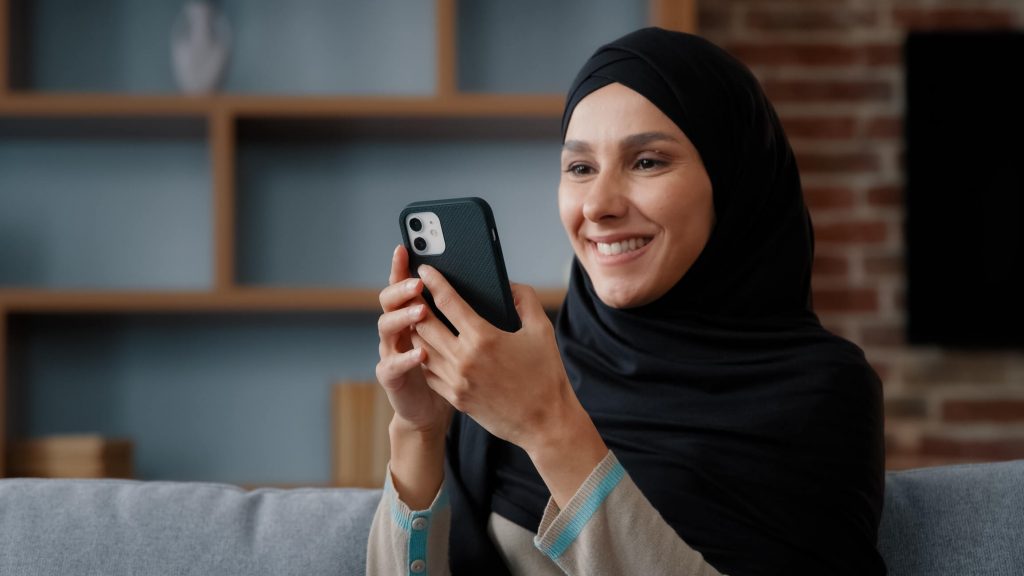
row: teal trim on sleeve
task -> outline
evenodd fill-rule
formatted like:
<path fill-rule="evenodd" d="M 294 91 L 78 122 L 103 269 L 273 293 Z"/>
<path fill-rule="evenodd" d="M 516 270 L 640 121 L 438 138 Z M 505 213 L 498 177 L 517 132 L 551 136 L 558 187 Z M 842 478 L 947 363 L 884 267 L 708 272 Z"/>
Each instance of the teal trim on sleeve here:
<path fill-rule="evenodd" d="M 580 506 L 572 518 L 561 533 L 557 536 L 550 548 L 544 551 L 553 561 L 557 560 L 571 545 L 579 535 L 589 520 L 625 475 L 625 469 L 616 461 L 614 465 L 601 480 L 593 491 Z"/>
<path fill-rule="evenodd" d="M 431 514 L 428 510 L 427 512 L 418 512 L 413 514 L 413 521 L 420 518 L 424 518 L 427 522 L 426 526 L 419 530 L 410 530 L 410 534 L 408 550 L 408 559 L 410 568 L 409 572 L 410 576 L 419 576 L 411 570 L 412 564 L 418 560 L 423 562 L 426 567 L 427 559 L 427 550 L 428 534 L 430 527 L 430 518 Z M 426 573 L 425 569 L 418 574 Z"/>
<path fill-rule="evenodd" d="M 392 501 L 392 505 L 391 508 L 393 520 L 403 531 L 408 532 L 411 530 L 411 521 L 410 517 L 403 514 L 397 504 L 397 501 Z"/>
<path fill-rule="evenodd" d="M 389 479 L 385 487 L 386 495 L 390 499 L 391 511 L 393 520 L 408 536 L 408 576 L 421 576 L 427 572 L 427 550 L 433 513 L 443 509 L 450 504 L 446 487 L 443 483 L 440 491 L 429 509 L 422 511 L 411 511 L 400 500 Z M 418 573 L 413 571 L 412 566 L 418 561 L 423 562 L 424 569 Z M 413 528 L 414 523 L 419 519 L 423 519 L 425 523 L 424 527 L 418 530 Z"/>

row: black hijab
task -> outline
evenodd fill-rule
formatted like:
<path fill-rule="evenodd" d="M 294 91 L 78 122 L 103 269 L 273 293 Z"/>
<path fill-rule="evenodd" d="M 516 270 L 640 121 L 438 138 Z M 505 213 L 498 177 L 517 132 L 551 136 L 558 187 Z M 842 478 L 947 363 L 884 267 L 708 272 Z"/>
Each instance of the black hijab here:
<path fill-rule="evenodd" d="M 639 488 L 676 532 L 720 571 L 733 576 L 753 574 L 885 574 L 885 568 L 875 547 L 884 489 L 884 456 L 881 384 L 858 347 L 823 330 L 810 307 L 810 276 L 814 240 L 793 154 L 771 104 L 748 69 L 724 51 L 698 36 L 650 28 L 634 32 L 598 49 L 581 70 L 569 93 L 562 124 L 563 139 L 575 105 L 589 93 L 616 81 L 643 95 L 675 122 L 697 147 L 712 182 L 716 225 L 704 250 L 686 275 L 663 298 L 639 308 L 613 309 L 600 302 L 583 267 L 574 262 L 568 295 L 556 322 L 560 351 L 575 392 L 605 440 Z M 457 415 L 449 437 L 447 474 L 453 507 L 451 558 L 453 574 L 508 574 L 485 531 L 487 516 L 494 511 L 533 532 L 537 530 L 549 493 L 524 451 L 492 436 L 463 414 Z"/>

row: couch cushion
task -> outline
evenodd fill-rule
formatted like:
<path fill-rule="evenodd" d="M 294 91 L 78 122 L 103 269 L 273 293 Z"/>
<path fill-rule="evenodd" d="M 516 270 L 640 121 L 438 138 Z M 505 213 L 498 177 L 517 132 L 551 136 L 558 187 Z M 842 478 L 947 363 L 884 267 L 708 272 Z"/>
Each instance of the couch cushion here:
<path fill-rule="evenodd" d="M 102 480 L 61 480 L 11 479 L 0 481 L 0 574 L 37 575 L 246 575 L 337 575 L 363 574 L 369 526 L 381 493 L 377 490 L 343 489 L 245 490 L 220 484 Z"/>
<path fill-rule="evenodd" d="M 890 576 L 942 575 L 973 576 L 1024 575 L 1024 460 L 1012 462 L 947 466 L 888 473 L 885 502 L 879 536 L 879 548 L 889 568 Z"/>

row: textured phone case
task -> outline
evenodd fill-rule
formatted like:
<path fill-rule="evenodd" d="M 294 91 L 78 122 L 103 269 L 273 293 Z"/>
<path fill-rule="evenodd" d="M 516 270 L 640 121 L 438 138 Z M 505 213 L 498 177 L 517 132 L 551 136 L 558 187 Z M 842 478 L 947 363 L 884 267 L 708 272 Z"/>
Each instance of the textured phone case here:
<path fill-rule="evenodd" d="M 513 332 L 520 328 L 521 323 L 515 308 L 492 213 L 488 204 L 480 198 L 459 198 L 433 201 L 414 202 L 404 208 L 399 218 L 403 241 L 409 253 L 410 275 L 418 276 L 416 270 L 420 264 L 429 264 L 440 271 L 463 299 L 481 316 L 502 330 Z M 444 253 L 437 255 L 418 255 L 412 248 L 405 222 L 407 214 L 415 212 L 434 212 L 439 219 L 446 246 Z M 436 308 L 428 292 L 427 302 L 438 316 L 453 332 L 457 332 L 448 320 Z"/>

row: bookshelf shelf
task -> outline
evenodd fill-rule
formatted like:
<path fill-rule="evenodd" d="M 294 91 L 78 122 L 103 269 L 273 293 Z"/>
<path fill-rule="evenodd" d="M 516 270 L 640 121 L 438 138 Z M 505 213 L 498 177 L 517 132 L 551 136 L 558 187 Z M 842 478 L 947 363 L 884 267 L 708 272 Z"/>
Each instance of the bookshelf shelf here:
<path fill-rule="evenodd" d="M 26 117 L 130 118 L 135 117 L 190 117 L 223 114 L 240 117 L 357 118 L 363 117 L 402 118 L 412 117 L 435 118 L 560 118 L 563 95 L 470 94 L 447 97 L 359 96 L 301 96 L 221 95 L 196 97 L 158 94 L 147 95 L 50 93 L 14 91 L 0 99 L 0 116 L 13 118 Z"/>
<path fill-rule="evenodd" d="M 130 314 L 134 313 L 259 312 L 267 313 L 315 311 L 326 312 L 379 312 L 378 289 L 240 288 L 231 290 L 205 292 L 71 291 L 53 291 L 6 289 L 0 291 L 0 311 L 12 314 L 70 314 L 89 313 Z M 541 301 L 547 310 L 555 312 L 560 306 L 565 294 L 564 288 L 538 289 Z"/>

